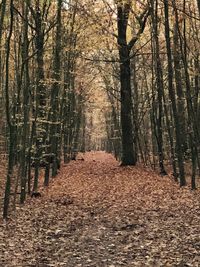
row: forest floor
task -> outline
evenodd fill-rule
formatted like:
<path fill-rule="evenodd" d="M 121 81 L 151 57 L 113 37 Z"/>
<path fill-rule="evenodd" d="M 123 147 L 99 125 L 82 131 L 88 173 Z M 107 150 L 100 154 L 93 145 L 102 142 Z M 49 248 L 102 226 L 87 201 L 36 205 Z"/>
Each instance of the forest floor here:
<path fill-rule="evenodd" d="M 196 267 L 200 266 L 200 191 L 191 191 L 188 187 L 180 188 L 169 176 L 161 177 L 149 170 L 139 167 L 121 167 L 111 155 L 100 152 L 95 153 L 91 152 L 84 155 L 84 160 L 73 161 L 63 167 L 57 177 L 53 179 L 47 189 L 41 189 L 42 197 L 27 200 L 24 206 L 18 207 L 7 223 L 0 221 L 0 267 L 29 267 L 45 267 L 49 266 L 56 267 L 116 267 L 125 266 L 129 267 L 162 266 Z"/>

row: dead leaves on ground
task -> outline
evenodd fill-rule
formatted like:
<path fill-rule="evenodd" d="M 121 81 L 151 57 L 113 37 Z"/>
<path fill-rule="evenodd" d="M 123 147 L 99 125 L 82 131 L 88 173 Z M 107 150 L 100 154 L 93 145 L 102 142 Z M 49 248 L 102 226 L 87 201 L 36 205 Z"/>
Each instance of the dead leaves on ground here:
<path fill-rule="evenodd" d="M 10 267 L 15 266 L 39 266 L 44 267 L 49 266 L 82 267 L 155 266 L 190 266 L 195 267 L 200 266 L 200 212 L 199 205 L 200 201 L 199 192 L 192 192 L 187 188 L 181 188 L 168 177 L 160 177 L 150 171 L 135 167 L 120 167 L 111 155 L 100 152 L 95 154 L 89 153 L 84 156 L 86 160 L 73 162 L 62 168 L 60 175 L 52 180 L 50 187 L 42 193 L 42 198 L 27 201 L 26 205 L 18 209 L 16 214 L 8 224 L 1 224 L 0 245 L 1 256 L 0 266 Z"/>

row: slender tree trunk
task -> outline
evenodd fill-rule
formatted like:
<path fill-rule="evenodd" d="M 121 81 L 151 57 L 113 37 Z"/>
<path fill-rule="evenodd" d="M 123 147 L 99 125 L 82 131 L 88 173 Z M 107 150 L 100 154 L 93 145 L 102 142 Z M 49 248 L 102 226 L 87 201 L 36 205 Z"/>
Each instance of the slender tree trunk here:
<path fill-rule="evenodd" d="M 35 24 L 35 31 L 36 35 L 35 37 L 36 59 L 37 64 L 36 71 L 36 99 L 35 122 L 35 151 L 36 149 L 35 156 L 35 171 L 34 180 L 33 191 L 37 191 L 39 175 L 39 169 L 41 161 L 45 161 L 43 160 L 42 155 L 44 151 L 44 147 L 42 147 L 43 142 L 45 142 L 44 137 L 46 137 L 45 129 L 44 124 L 40 121 L 45 118 L 46 112 L 45 108 L 46 106 L 46 89 L 44 83 L 44 77 L 45 79 L 44 70 L 44 33 L 42 17 L 43 17 L 42 11 L 40 5 L 40 1 L 36 0 L 36 6 L 35 10 L 31 9 Z"/>
<path fill-rule="evenodd" d="M 57 173 L 57 170 L 59 166 L 58 157 L 58 149 L 59 143 L 58 145 L 59 140 L 58 135 L 59 126 L 58 124 L 60 111 L 59 110 L 59 93 L 60 89 L 61 69 L 61 37 L 62 27 L 61 16 L 62 0 L 58 0 L 57 3 L 57 24 L 56 33 L 55 48 L 54 53 L 53 72 L 52 77 L 55 81 L 52 86 L 51 95 L 51 110 L 50 114 L 51 118 L 50 119 L 52 122 L 50 129 L 50 135 L 51 153 L 52 157 L 53 155 L 52 168 L 52 176 L 55 177 Z"/>
<path fill-rule="evenodd" d="M 165 113 L 166 125 L 168 133 L 170 145 L 171 155 L 171 160 L 173 171 L 174 180 L 177 182 L 178 181 L 178 177 L 177 170 L 176 162 L 175 147 L 173 137 L 173 131 L 171 129 L 171 125 L 173 125 L 172 117 L 170 115 L 168 111 L 165 95 L 163 95 L 164 111 Z M 171 118 L 171 123 L 170 121 Z"/>
<path fill-rule="evenodd" d="M 5 15 L 6 7 L 6 2 L 7 2 L 6 0 L 2 0 L 1 4 L 0 17 L 0 71 L 2 67 L 1 59 L 2 55 L 1 52 L 2 38 L 3 28 Z"/>
<path fill-rule="evenodd" d="M 11 182 L 12 172 L 13 174 L 14 158 L 14 145 L 13 147 L 14 141 L 14 127 L 11 120 L 10 110 L 9 91 L 9 68 L 10 48 L 10 44 L 13 31 L 13 22 L 14 18 L 13 9 L 13 0 L 10 0 L 10 24 L 9 33 L 6 44 L 6 76 L 5 87 L 6 107 L 6 113 L 7 121 L 9 132 L 9 157 L 7 175 L 5 190 L 4 200 L 3 217 L 4 218 L 6 219 L 8 215 L 9 204 L 10 200 Z"/>
<path fill-rule="evenodd" d="M 27 24 L 28 16 L 28 7 L 25 2 L 23 6 L 23 11 L 25 20 L 24 25 L 24 29 L 23 52 L 22 50 L 23 56 L 22 54 L 23 63 L 21 63 L 25 65 L 24 72 L 23 94 L 23 130 L 22 137 L 23 143 L 21 159 L 21 190 L 20 203 L 24 203 L 26 196 L 27 173 L 27 152 L 28 139 L 29 127 L 28 123 L 29 119 L 29 87 L 30 83 L 29 72 L 29 66 L 27 58 L 28 58 L 28 22 Z"/>
<path fill-rule="evenodd" d="M 175 81 L 176 85 L 177 101 L 177 109 L 179 120 L 180 129 L 181 139 L 183 146 L 184 152 L 185 152 L 187 148 L 186 133 L 186 123 L 185 112 L 185 108 L 184 104 L 185 100 L 184 92 L 182 83 L 182 79 L 181 70 L 182 70 L 181 66 L 181 62 L 180 45 L 178 39 L 178 26 L 175 22 L 173 34 L 174 52 L 174 65 Z"/>
<path fill-rule="evenodd" d="M 163 127 L 162 123 L 163 113 L 163 98 L 164 90 L 163 77 L 162 66 L 160 56 L 160 52 L 158 34 L 158 1 L 152 1 L 152 14 L 153 32 L 153 36 L 155 47 L 155 66 L 156 78 L 157 88 L 158 108 L 158 113 L 156 117 L 156 121 L 157 141 L 160 171 L 161 175 L 165 175 L 167 174 L 164 167 L 164 162 L 163 141 Z"/>
<path fill-rule="evenodd" d="M 186 185 L 186 184 L 183 159 L 183 140 L 181 139 L 180 126 L 179 122 L 180 118 L 178 116 L 177 108 L 176 103 L 176 99 L 175 92 L 173 84 L 173 75 L 172 56 L 170 38 L 169 18 L 168 1 L 169 0 L 164 0 L 165 22 L 165 35 L 167 51 L 168 63 L 168 82 L 169 96 L 172 103 L 172 107 L 175 124 L 175 132 L 176 136 L 177 152 L 178 164 L 179 168 L 180 184 L 182 186 Z"/>

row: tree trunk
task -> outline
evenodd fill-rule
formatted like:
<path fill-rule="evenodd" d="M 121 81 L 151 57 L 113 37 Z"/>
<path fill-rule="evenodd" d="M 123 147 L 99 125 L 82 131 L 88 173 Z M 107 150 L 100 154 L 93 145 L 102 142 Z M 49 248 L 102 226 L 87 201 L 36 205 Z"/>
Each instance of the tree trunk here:
<path fill-rule="evenodd" d="M 121 95 L 121 116 L 122 138 L 122 165 L 135 165 L 136 163 L 136 158 L 135 147 L 133 143 L 133 135 L 132 128 L 133 130 L 132 121 L 132 104 L 131 97 L 132 99 L 131 92 L 131 83 L 130 66 L 130 62 L 129 55 L 127 47 L 120 47 L 119 49 L 120 61 L 120 77 L 121 91 L 120 89 Z"/>
<path fill-rule="evenodd" d="M 132 111 L 131 83 L 130 62 L 130 51 L 127 42 L 126 29 L 127 31 L 127 23 L 130 7 L 126 3 L 124 7 L 120 5 L 118 7 L 117 20 L 118 18 L 118 43 L 119 47 L 120 69 L 120 83 L 121 89 L 120 87 L 121 99 L 121 117 L 122 139 L 122 165 L 135 165 L 137 160 L 136 157 L 135 146 L 133 142 Z"/>
<path fill-rule="evenodd" d="M 180 181 L 180 185 L 182 186 L 186 185 L 186 184 L 183 159 L 183 140 L 181 139 L 180 126 L 179 122 L 180 118 L 178 116 L 177 108 L 176 103 L 176 99 L 175 92 L 173 84 L 173 75 L 172 56 L 170 38 L 169 17 L 168 4 L 168 0 L 164 0 L 164 5 L 165 11 L 164 9 L 165 15 L 165 35 L 167 51 L 168 63 L 168 84 L 169 96 L 172 103 L 172 107 L 175 124 L 176 141 L 177 147 L 177 154 L 179 170 Z"/>
<path fill-rule="evenodd" d="M 51 97 L 51 113 L 50 111 L 51 119 L 52 123 L 50 129 L 50 135 L 51 151 L 51 155 L 53 155 L 52 170 L 52 175 L 54 178 L 57 174 L 57 170 L 59 166 L 58 161 L 58 145 L 59 140 L 58 135 L 59 127 L 58 123 L 60 110 L 59 112 L 59 102 L 60 82 L 61 76 L 60 72 L 61 68 L 61 33 L 62 27 L 61 16 L 62 0 L 58 0 L 57 3 L 57 22 L 55 46 L 54 57 L 54 62 L 52 79 L 56 81 L 52 84 Z"/>
<path fill-rule="evenodd" d="M 5 190 L 4 201 L 3 214 L 3 218 L 7 219 L 8 213 L 10 199 L 11 181 L 12 174 L 13 172 L 14 160 L 14 145 L 13 147 L 14 141 L 14 131 L 15 129 L 12 123 L 10 112 L 9 90 L 9 68 L 10 48 L 10 43 L 13 31 L 13 22 L 14 18 L 13 9 L 13 0 L 10 0 L 10 25 L 9 32 L 6 44 L 6 75 L 5 88 L 6 108 L 6 112 L 7 122 L 9 133 L 9 157 L 7 175 Z"/>
<path fill-rule="evenodd" d="M 28 58 L 28 22 L 27 24 L 28 16 L 28 7 L 25 1 L 23 8 L 24 15 L 25 19 L 24 24 L 24 35 L 22 55 L 23 64 L 25 65 L 25 68 L 23 68 L 24 72 L 23 96 L 23 129 L 22 136 L 23 144 L 21 156 L 21 188 L 20 203 L 24 203 L 26 196 L 27 173 L 27 154 L 26 149 L 27 151 L 28 138 L 27 138 L 29 130 L 28 122 L 29 120 L 29 87 L 30 83 L 29 74 L 29 66 L 27 58 Z"/>
<path fill-rule="evenodd" d="M 174 69 L 175 79 L 177 98 L 177 109 L 179 120 L 180 130 L 181 140 L 183 145 L 184 153 L 187 149 L 186 130 L 186 126 L 185 109 L 184 104 L 185 100 L 183 87 L 182 83 L 182 79 L 181 70 L 182 70 L 181 66 L 181 62 L 180 45 L 178 39 L 178 26 L 175 22 L 173 34 L 174 52 Z"/>
<path fill-rule="evenodd" d="M 158 149 L 159 165 L 160 169 L 160 173 L 161 175 L 165 175 L 167 174 L 164 167 L 164 162 L 163 141 L 163 128 L 162 124 L 163 124 L 162 120 L 163 116 L 163 96 L 164 92 L 163 75 L 162 66 L 160 56 L 160 51 L 158 35 L 158 2 L 156 1 L 152 1 L 152 13 L 153 33 L 153 37 L 155 53 L 155 60 L 154 58 L 155 64 L 156 79 L 157 89 L 157 100 L 158 106 L 157 108 L 158 110 L 156 118 L 156 130 L 157 134 L 156 137 Z"/>

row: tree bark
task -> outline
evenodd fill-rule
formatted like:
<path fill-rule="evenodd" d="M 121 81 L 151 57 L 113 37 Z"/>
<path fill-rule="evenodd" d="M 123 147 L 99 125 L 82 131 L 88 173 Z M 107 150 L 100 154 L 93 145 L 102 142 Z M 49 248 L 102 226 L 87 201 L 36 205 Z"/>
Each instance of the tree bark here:
<path fill-rule="evenodd" d="M 135 165 L 137 160 L 136 156 L 135 145 L 133 142 L 133 136 L 132 117 L 131 84 L 130 61 L 130 50 L 127 43 L 127 38 L 126 34 L 127 28 L 128 18 L 130 10 L 130 4 L 124 4 L 124 6 L 120 5 L 117 7 L 118 29 L 118 43 L 119 47 L 120 69 L 120 81 L 121 89 L 120 87 L 121 99 L 121 117 L 122 139 L 122 165 Z"/>
<path fill-rule="evenodd" d="M 10 0 L 10 23 L 9 32 L 6 44 L 6 76 L 5 87 L 6 107 L 6 112 L 7 122 L 9 133 L 9 157 L 8 164 L 7 177 L 6 181 L 4 198 L 3 217 L 6 219 L 8 215 L 9 204 L 10 200 L 11 180 L 12 175 L 13 171 L 14 161 L 14 145 L 13 147 L 14 141 L 14 131 L 15 129 L 12 123 L 10 112 L 9 90 L 9 68 L 10 48 L 10 44 L 13 31 L 13 22 L 14 18 L 13 9 L 13 0 Z"/>
<path fill-rule="evenodd" d="M 172 56 L 170 38 L 169 16 L 168 4 L 168 0 L 164 0 L 165 23 L 165 37 L 167 50 L 168 66 L 168 84 L 169 96 L 172 103 L 172 107 L 175 124 L 175 132 L 176 136 L 177 152 L 178 164 L 179 168 L 180 184 L 182 186 L 186 185 L 186 184 L 183 159 L 183 140 L 181 139 L 180 126 L 179 122 L 180 118 L 178 116 L 177 108 L 176 103 L 176 99 L 175 92 L 173 84 L 173 75 Z"/>
<path fill-rule="evenodd" d="M 157 134 L 156 137 L 158 149 L 159 165 L 160 169 L 160 173 L 161 175 L 165 175 L 167 174 L 165 170 L 164 163 L 163 141 L 163 121 L 162 123 L 163 115 L 163 98 L 164 92 L 163 75 L 162 66 L 160 56 L 160 49 L 158 35 L 158 1 L 151 1 L 152 9 L 153 38 L 154 43 L 155 55 L 155 60 L 154 58 L 155 64 L 156 79 L 157 89 L 157 100 L 158 106 L 157 108 L 158 110 L 156 118 L 156 130 Z"/>
<path fill-rule="evenodd" d="M 22 56 L 23 64 L 25 65 L 23 69 L 24 73 L 23 95 L 23 133 L 22 131 L 23 144 L 21 156 L 21 188 L 20 203 L 24 203 L 26 196 L 27 173 L 27 151 L 26 153 L 28 141 L 29 125 L 28 126 L 29 118 L 29 88 L 30 84 L 29 71 L 29 66 L 27 58 L 28 58 L 28 22 L 27 24 L 28 16 L 28 7 L 25 1 L 23 4 L 23 11 L 25 19 L 24 24 L 24 28 L 23 32 L 24 36 L 23 45 Z"/>
<path fill-rule="evenodd" d="M 59 127 L 58 123 L 59 119 L 59 96 L 60 88 L 61 72 L 60 74 L 61 68 L 61 35 L 62 27 L 61 16 L 62 0 L 58 0 L 57 3 L 57 20 L 56 35 L 55 46 L 54 55 L 53 70 L 52 79 L 55 81 L 52 86 L 51 95 L 51 110 L 50 114 L 51 118 L 50 119 L 52 123 L 50 129 L 50 135 L 51 155 L 53 156 L 52 169 L 52 175 L 54 178 L 57 174 L 57 170 L 59 166 L 58 157 L 58 148 L 59 142 L 58 137 Z"/>

